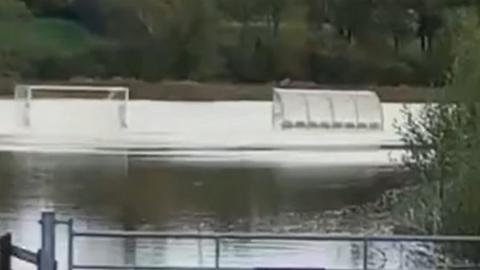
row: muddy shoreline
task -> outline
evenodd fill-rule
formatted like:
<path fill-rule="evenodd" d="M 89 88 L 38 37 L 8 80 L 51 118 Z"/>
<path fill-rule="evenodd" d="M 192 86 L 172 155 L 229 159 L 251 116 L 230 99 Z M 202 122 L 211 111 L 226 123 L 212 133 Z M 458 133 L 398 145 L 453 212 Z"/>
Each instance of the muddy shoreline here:
<path fill-rule="evenodd" d="M 35 84 L 84 85 L 126 86 L 130 88 L 130 99 L 168 100 L 201 101 L 234 100 L 252 100 L 267 101 L 272 99 L 272 88 L 275 83 L 257 84 L 241 84 L 225 82 L 209 82 L 205 83 L 190 81 L 173 81 L 151 82 L 123 79 L 102 80 L 86 79 L 74 79 L 67 81 L 44 81 L 5 79 L 0 79 L 0 96 L 5 97 L 9 97 L 13 96 L 13 90 L 16 83 Z M 289 87 L 300 88 L 333 89 L 338 90 L 365 89 L 375 91 L 383 102 L 425 102 L 438 100 L 444 92 L 440 89 L 424 87 L 404 86 L 373 86 L 351 85 L 320 85 L 298 82 L 300 83 L 292 83 Z"/>

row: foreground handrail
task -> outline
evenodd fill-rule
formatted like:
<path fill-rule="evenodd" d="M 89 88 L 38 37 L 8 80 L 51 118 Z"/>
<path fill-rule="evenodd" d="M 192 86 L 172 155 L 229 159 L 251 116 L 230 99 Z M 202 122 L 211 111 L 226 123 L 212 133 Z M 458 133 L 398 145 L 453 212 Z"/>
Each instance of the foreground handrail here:
<path fill-rule="evenodd" d="M 480 236 L 471 236 L 465 235 L 461 236 L 437 235 L 374 235 L 357 235 L 335 234 L 283 234 L 283 235 L 268 233 L 191 233 L 169 232 L 153 232 L 131 231 L 74 231 L 74 237 L 81 237 L 110 238 L 160 238 L 183 239 L 208 239 L 213 240 L 217 239 L 262 240 L 282 240 L 327 241 L 359 241 L 380 242 L 427 242 L 431 243 L 460 242 L 476 242 L 480 243 Z"/>

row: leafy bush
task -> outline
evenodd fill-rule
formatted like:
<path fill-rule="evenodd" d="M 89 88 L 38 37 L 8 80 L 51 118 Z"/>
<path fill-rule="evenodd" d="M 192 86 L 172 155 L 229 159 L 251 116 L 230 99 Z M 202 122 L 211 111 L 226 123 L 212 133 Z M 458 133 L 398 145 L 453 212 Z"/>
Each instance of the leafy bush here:
<path fill-rule="evenodd" d="M 414 116 L 412 112 L 406 112 L 406 124 L 398 129 L 405 143 L 409 148 L 409 154 L 405 160 L 405 165 L 413 171 L 418 188 L 404 201 L 402 217 L 408 219 L 413 223 L 417 224 L 427 233 L 457 234 L 476 235 L 480 234 L 480 168 L 480 106 L 478 102 L 480 85 L 480 34 L 477 16 L 468 12 L 457 14 L 460 24 L 455 26 L 456 30 L 453 38 L 460 38 L 455 49 L 457 52 L 451 82 L 447 89 L 448 96 L 440 103 L 426 105 L 418 116 Z M 477 255 L 479 249 L 468 249 L 456 249 L 455 255 L 465 256 L 470 259 L 479 260 Z"/>

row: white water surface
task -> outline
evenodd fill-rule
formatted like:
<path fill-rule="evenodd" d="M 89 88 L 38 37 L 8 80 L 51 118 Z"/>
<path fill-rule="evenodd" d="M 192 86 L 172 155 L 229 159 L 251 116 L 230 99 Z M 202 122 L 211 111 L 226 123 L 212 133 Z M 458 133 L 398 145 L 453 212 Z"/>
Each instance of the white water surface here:
<path fill-rule="evenodd" d="M 22 126 L 21 111 L 21 104 L 13 100 L 0 100 L 0 150 L 11 151 L 46 152 L 68 152 L 110 154 L 125 154 L 166 157 L 170 160 L 220 162 L 240 161 L 258 164 L 264 162 L 285 162 L 289 164 L 310 163 L 328 164 L 343 162 L 350 164 L 365 163 L 381 165 L 391 164 L 393 156 L 398 158 L 398 151 L 379 150 L 381 146 L 401 145 L 400 139 L 396 133 L 393 123 L 402 121 L 401 109 L 406 106 L 416 111 L 423 105 L 415 104 L 387 103 L 382 105 L 384 118 L 384 131 L 345 130 L 341 131 L 321 130 L 287 131 L 275 130 L 272 126 L 272 103 L 252 101 L 190 102 L 178 102 L 133 100 L 128 103 L 127 114 L 128 129 L 120 129 L 118 111 L 111 101 L 71 99 L 42 100 L 33 101 L 30 110 L 30 126 Z"/>

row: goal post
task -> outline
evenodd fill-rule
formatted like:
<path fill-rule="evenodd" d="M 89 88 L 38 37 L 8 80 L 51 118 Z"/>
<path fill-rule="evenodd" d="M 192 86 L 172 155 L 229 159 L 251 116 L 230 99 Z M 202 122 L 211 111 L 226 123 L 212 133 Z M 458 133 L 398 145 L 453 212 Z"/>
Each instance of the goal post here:
<path fill-rule="evenodd" d="M 14 97 L 18 105 L 20 119 L 20 123 L 23 127 L 28 128 L 32 126 L 32 110 L 34 105 L 40 100 L 77 101 L 90 101 L 101 102 L 99 105 L 113 109 L 113 112 L 116 124 L 121 129 L 127 128 L 127 107 L 129 99 L 129 90 L 127 87 L 113 86 L 93 86 L 71 85 L 30 85 L 22 84 L 15 87 Z M 71 107 L 79 108 L 87 102 L 77 103 L 68 105 Z M 43 108 L 51 107 L 54 105 L 61 105 L 62 102 L 57 102 L 54 104 L 49 104 Z M 86 106 L 82 112 L 88 115 L 88 110 Z M 55 113 L 60 117 L 62 116 L 62 110 Z M 65 114 L 74 112 L 66 110 Z M 97 118 L 101 118 L 103 115 L 97 115 Z M 64 110 L 70 107 L 64 106 Z M 82 113 L 80 109 L 76 113 Z"/>

